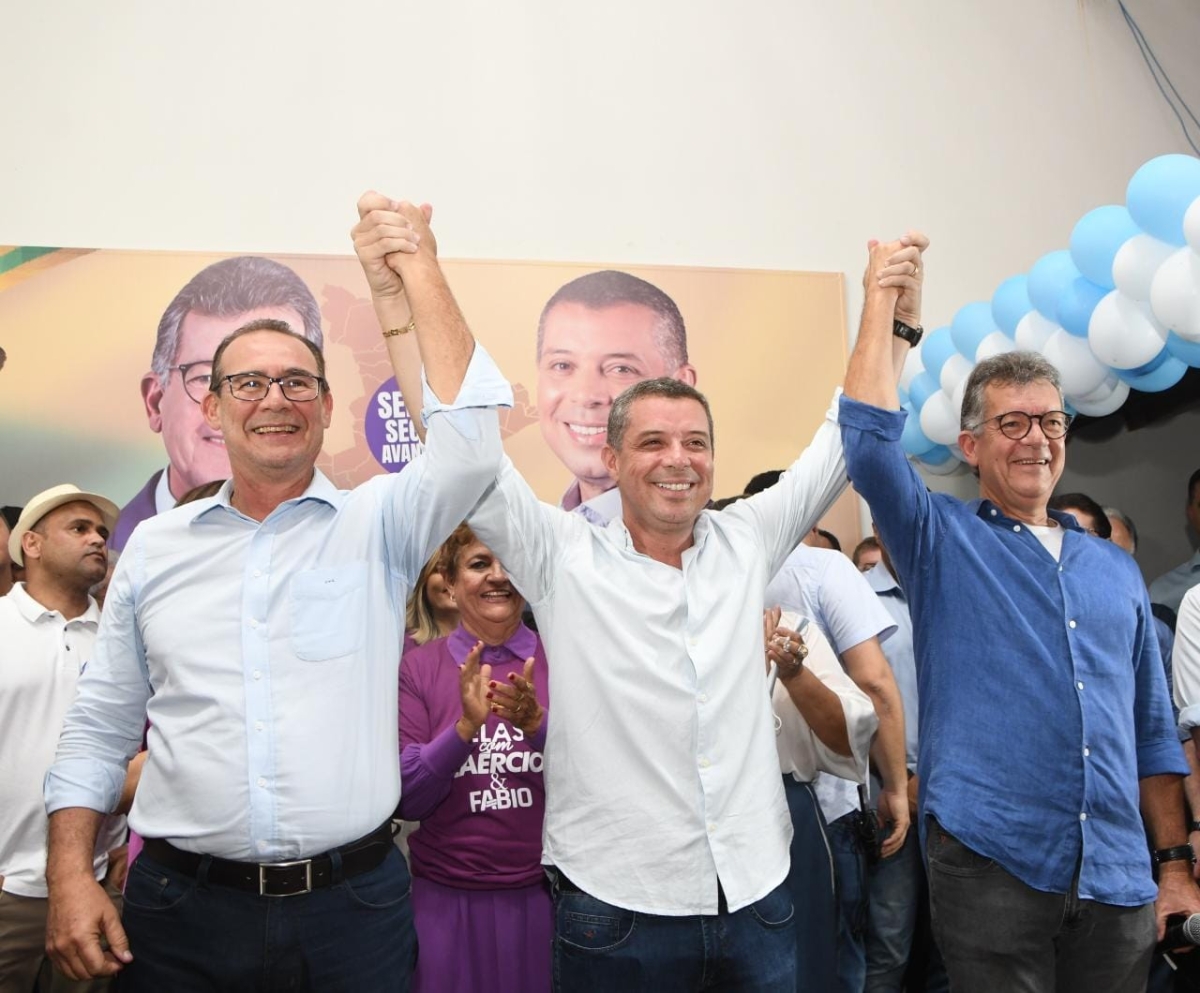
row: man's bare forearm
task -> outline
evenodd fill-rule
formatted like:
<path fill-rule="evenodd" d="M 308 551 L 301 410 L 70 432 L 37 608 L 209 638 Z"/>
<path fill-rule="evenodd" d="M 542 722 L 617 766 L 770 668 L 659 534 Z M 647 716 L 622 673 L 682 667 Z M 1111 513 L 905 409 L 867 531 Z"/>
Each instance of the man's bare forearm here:
<path fill-rule="evenodd" d="M 47 867 L 46 875 L 48 885 L 52 891 L 58 882 L 76 878 L 81 874 L 93 878 L 93 857 L 98 834 L 104 815 L 97 811 L 80 807 L 71 807 L 58 810 L 49 816 Z"/>

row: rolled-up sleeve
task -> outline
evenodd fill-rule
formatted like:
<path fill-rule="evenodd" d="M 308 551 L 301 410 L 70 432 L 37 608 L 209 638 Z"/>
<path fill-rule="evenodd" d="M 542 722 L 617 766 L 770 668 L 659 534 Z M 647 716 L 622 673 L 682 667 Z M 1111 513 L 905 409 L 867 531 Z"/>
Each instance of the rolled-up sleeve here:
<path fill-rule="evenodd" d="M 54 763 L 45 775 L 44 788 L 47 813 L 70 807 L 82 807 L 106 813 L 117 807 L 129 761 L 141 746 L 145 725 L 146 705 L 150 691 L 145 655 L 136 621 L 136 593 L 135 574 L 141 559 L 141 546 L 136 533 L 118 563 L 105 604 L 93 657 L 80 676 L 75 699 L 65 718 Z"/>

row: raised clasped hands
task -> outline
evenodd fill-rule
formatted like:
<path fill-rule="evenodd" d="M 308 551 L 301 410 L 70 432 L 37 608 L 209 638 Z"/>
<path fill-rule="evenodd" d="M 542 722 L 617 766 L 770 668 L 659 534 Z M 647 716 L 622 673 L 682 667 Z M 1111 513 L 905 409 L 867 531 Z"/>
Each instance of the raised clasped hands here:
<path fill-rule="evenodd" d="M 481 657 L 484 645 L 482 641 L 477 641 L 470 650 L 459 672 L 459 681 L 463 715 L 456 723 L 456 730 L 463 741 L 470 742 L 486 722 L 490 709 L 488 697 L 488 684 L 491 680 L 491 665 L 481 664 Z"/>
<path fill-rule="evenodd" d="M 864 277 L 864 291 L 868 294 L 881 291 L 895 295 L 895 318 L 915 327 L 921 324 L 921 299 L 924 274 L 923 254 L 929 245 L 929 239 L 922 232 L 911 230 L 900 238 L 890 242 L 868 241 L 869 261 Z"/>
<path fill-rule="evenodd" d="M 403 293 L 403 270 L 422 255 L 436 256 L 436 241 L 429 226 L 433 208 L 427 204 L 417 206 L 406 201 L 397 201 L 374 191 L 368 191 L 358 199 L 359 222 L 350 231 L 356 254 L 364 271 L 373 296 L 379 298 L 395 297 Z"/>

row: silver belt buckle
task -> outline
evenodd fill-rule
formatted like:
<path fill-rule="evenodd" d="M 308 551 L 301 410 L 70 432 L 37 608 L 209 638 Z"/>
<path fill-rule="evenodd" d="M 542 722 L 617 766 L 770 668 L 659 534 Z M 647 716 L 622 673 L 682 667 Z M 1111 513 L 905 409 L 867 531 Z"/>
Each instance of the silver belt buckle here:
<path fill-rule="evenodd" d="M 286 897 L 306 894 L 312 892 L 312 859 L 299 860 L 259 865 L 259 896 Z M 290 868 L 297 866 L 305 866 L 305 885 L 303 889 L 298 890 L 294 893 L 268 893 L 266 888 L 267 884 L 267 874 L 269 870 Z"/>

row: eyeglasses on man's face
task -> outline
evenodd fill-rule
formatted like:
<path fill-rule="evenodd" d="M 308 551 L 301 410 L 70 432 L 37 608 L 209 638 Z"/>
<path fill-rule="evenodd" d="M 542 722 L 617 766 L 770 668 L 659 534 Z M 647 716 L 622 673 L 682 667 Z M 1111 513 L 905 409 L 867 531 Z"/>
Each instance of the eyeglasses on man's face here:
<path fill-rule="evenodd" d="M 179 372 L 184 389 L 189 398 L 197 403 L 202 402 L 203 396 L 210 390 L 212 366 L 212 361 L 204 360 L 169 367 L 168 372 Z"/>
<path fill-rule="evenodd" d="M 260 401 L 266 398 L 273 384 L 278 384 L 283 396 L 294 403 L 317 399 L 326 382 L 319 376 L 305 373 L 289 373 L 279 377 L 273 377 L 251 372 L 226 375 L 209 387 L 215 392 L 219 392 L 221 385 L 227 383 L 233 397 L 245 401 Z"/>
<path fill-rule="evenodd" d="M 1035 421 L 1038 423 L 1043 434 L 1048 440 L 1058 440 L 1065 436 L 1072 420 L 1071 416 L 1064 411 L 1053 410 L 1038 414 L 1031 414 L 1021 411 L 1011 411 L 983 420 L 970 429 L 974 431 L 987 424 L 994 424 L 1003 435 L 1011 440 L 1022 440 L 1029 434 Z"/>

